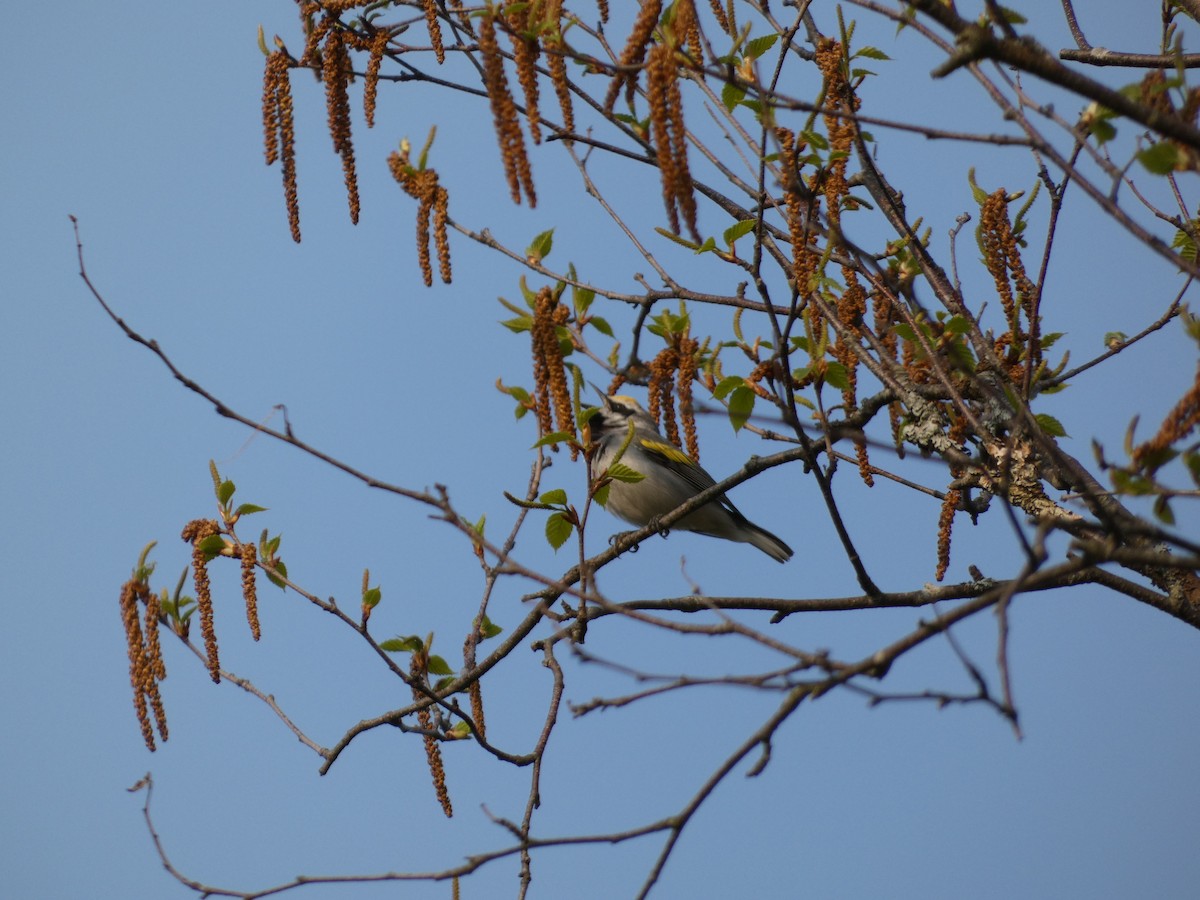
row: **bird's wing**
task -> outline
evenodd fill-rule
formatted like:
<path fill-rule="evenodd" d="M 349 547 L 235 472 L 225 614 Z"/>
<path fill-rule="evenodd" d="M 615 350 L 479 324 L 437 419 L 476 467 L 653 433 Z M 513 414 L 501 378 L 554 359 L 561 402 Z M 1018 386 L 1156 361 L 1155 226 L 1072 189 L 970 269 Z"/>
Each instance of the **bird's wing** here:
<path fill-rule="evenodd" d="M 648 453 L 663 465 L 682 476 L 697 492 L 707 489 L 716 483 L 712 476 L 697 463 L 686 453 L 677 447 L 667 442 L 643 438 L 638 442 Z"/>

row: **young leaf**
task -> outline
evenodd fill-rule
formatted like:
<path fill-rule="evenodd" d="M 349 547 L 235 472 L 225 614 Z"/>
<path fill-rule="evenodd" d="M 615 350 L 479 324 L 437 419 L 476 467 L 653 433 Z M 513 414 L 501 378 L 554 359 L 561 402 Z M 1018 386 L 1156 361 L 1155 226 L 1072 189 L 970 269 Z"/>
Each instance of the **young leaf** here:
<path fill-rule="evenodd" d="M 534 265 L 540 264 L 540 262 L 550 254 L 552 247 L 554 229 L 550 229 L 537 235 L 526 249 L 525 254 L 528 261 Z"/>
<path fill-rule="evenodd" d="M 753 59 L 758 59 L 770 49 L 774 46 L 780 35 L 773 33 L 749 40 L 744 51 L 744 58 Z"/>
<path fill-rule="evenodd" d="M 396 653 L 399 652 L 416 652 L 423 649 L 424 645 L 420 638 L 413 635 L 385 640 L 380 643 L 380 648 L 386 652 Z"/>
<path fill-rule="evenodd" d="M 749 388 L 743 385 L 734 389 L 730 396 L 728 409 L 731 423 L 735 431 L 740 431 L 752 414 L 756 398 L 755 393 Z"/>
<path fill-rule="evenodd" d="M 503 320 L 499 323 L 514 333 L 521 333 L 529 331 L 532 326 L 532 317 L 522 315 L 518 317 L 507 320 Z"/>
<path fill-rule="evenodd" d="M 891 59 L 884 51 L 872 46 L 867 46 L 858 50 L 854 53 L 853 58 L 863 57 L 876 60 L 887 61 Z"/>
<path fill-rule="evenodd" d="M 744 386 L 744 380 L 741 376 L 731 375 L 722 379 L 717 385 L 713 392 L 713 397 L 719 400 L 722 399 L 731 391 L 740 386 Z"/>
<path fill-rule="evenodd" d="M 614 337 L 613 329 L 606 319 L 598 316 L 588 318 L 587 323 L 595 328 L 607 337 L 612 338 Z"/>
<path fill-rule="evenodd" d="M 1068 435 L 1061 423 L 1055 418 L 1047 414 L 1038 414 L 1034 417 L 1042 431 L 1053 437 L 1067 437 Z"/>
<path fill-rule="evenodd" d="M 568 432 L 553 432 L 539 439 L 530 449 L 536 449 L 537 447 L 566 442 L 574 437 Z"/>
<path fill-rule="evenodd" d="M 610 466 L 607 471 L 607 476 L 615 481 L 633 484 L 644 480 L 645 475 L 635 470 L 623 463 L 617 462 Z"/>
<path fill-rule="evenodd" d="M 492 623 L 488 617 L 484 616 L 479 629 L 481 637 L 485 639 L 491 638 L 503 632 L 503 628 Z"/>
<path fill-rule="evenodd" d="M 1180 166 L 1181 158 L 1179 151 L 1175 144 L 1168 141 L 1162 141 L 1138 153 L 1137 158 L 1148 171 L 1157 175 L 1165 175 L 1177 170 Z"/>
<path fill-rule="evenodd" d="M 225 540 L 222 536 L 214 534 L 202 539 L 197 546 L 200 551 L 204 556 L 206 560 L 210 560 L 221 554 L 227 546 Z"/>
<path fill-rule="evenodd" d="M 567 495 L 565 490 L 561 489 L 553 489 L 542 494 L 539 498 L 539 502 L 546 504 L 565 504 L 567 501 Z"/>
<path fill-rule="evenodd" d="M 847 390 L 849 386 L 848 374 L 846 368 L 842 363 L 834 362 L 827 362 L 825 368 L 825 382 L 831 386 L 839 390 Z"/>
<path fill-rule="evenodd" d="M 570 537 L 573 531 L 573 525 L 560 513 L 554 513 L 547 520 L 545 530 L 547 540 L 554 550 L 559 549 Z"/>
<path fill-rule="evenodd" d="M 738 222 L 724 231 L 723 236 L 726 245 L 732 247 L 735 241 L 754 230 L 756 226 L 756 220 L 752 219 L 746 219 Z"/>
<path fill-rule="evenodd" d="M 743 101 L 746 95 L 746 91 L 739 86 L 733 83 L 726 83 L 722 90 L 721 95 L 722 102 L 727 111 L 731 111 Z"/>
<path fill-rule="evenodd" d="M 431 655 L 428 660 L 427 670 L 429 674 L 442 676 L 453 675 L 454 671 L 442 657 L 438 655 Z"/>

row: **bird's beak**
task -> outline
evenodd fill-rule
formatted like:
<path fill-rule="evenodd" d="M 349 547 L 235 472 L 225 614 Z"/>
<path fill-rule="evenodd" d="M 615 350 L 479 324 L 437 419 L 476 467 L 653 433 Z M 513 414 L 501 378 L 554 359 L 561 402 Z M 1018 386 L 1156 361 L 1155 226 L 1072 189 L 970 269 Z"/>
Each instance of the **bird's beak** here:
<path fill-rule="evenodd" d="M 600 398 L 605 408 L 611 408 L 607 395 L 603 389 L 602 389 L 594 383 L 589 381 L 588 384 L 596 393 Z"/>

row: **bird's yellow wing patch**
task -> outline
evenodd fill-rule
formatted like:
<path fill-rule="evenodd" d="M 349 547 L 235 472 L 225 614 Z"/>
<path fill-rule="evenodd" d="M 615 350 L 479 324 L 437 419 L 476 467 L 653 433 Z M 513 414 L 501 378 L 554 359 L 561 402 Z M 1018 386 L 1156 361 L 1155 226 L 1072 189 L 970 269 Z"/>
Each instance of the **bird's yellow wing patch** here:
<path fill-rule="evenodd" d="M 654 453 L 680 465 L 691 466 L 695 464 L 689 455 L 673 445 L 665 442 L 641 439 L 640 443 L 647 451 Z"/>

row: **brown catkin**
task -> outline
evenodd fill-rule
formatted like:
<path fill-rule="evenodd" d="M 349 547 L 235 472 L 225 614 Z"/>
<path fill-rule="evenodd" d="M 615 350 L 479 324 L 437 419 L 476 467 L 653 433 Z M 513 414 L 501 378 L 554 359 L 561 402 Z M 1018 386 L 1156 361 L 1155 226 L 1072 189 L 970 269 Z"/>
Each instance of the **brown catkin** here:
<path fill-rule="evenodd" d="M 327 115 L 328 126 L 335 150 L 341 157 L 351 221 L 357 225 L 360 207 L 350 120 L 350 107 L 348 95 L 348 85 L 352 72 L 343 31 L 339 28 L 331 28 L 325 41 L 322 74 L 326 89 Z"/>
<path fill-rule="evenodd" d="M 289 71 L 294 62 L 285 50 L 280 49 L 270 54 L 265 65 L 263 103 L 263 117 L 266 161 L 269 166 L 281 160 L 282 178 L 290 231 L 294 241 L 300 242 L 298 195 L 296 179 L 295 153 L 294 110 L 290 88 Z"/>
<path fill-rule="evenodd" d="M 502 57 L 496 37 L 494 13 L 489 10 L 479 18 L 479 45 L 484 71 L 484 84 L 488 95 L 506 178 L 514 203 L 520 204 L 523 191 L 531 208 L 537 205 L 526 148 L 518 119 L 516 105 L 509 90 Z"/>
<path fill-rule="evenodd" d="M 793 255 L 792 274 L 797 292 L 803 298 L 808 296 L 812 289 L 812 280 L 819 262 L 819 255 L 813 245 L 814 238 L 805 224 L 814 218 L 818 211 L 818 202 L 815 194 L 806 200 L 800 176 L 800 154 L 807 144 L 786 128 L 780 127 L 775 130 L 781 149 L 782 176 L 787 219 Z"/>
<path fill-rule="evenodd" d="M 637 70 L 645 59 L 646 49 L 662 12 L 662 0 L 643 0 L 629 37 L 619 59 L 620 69 L 616 72 L 605 97 L 604 107 L 605 113 L 611 113 L 623 86 L 631 96 L 637 81 Z"/>
<path fill-rule="evenodd" d="M 437 62 L 442 65 L 445 60 L 445 56 L 442 33 L 440 27 L 437 4 L 436 0 L 424 0 L 424 13 L 427 27 Z"/>
<path fill-rule="evenodd" d="M 422 185 L 419 200 L 417 215 L 416 232 L 419 267 L 422 273 L 424 283 L 427 287 L 432 286 L 432 269 L 429 242 L 429 236 L 432 208 L 432 202 L 427 185 Z M 423 182 L 429 181 L 423 172 L 418 174 L 418 179 Z"/>
<path fill-rule="evenodd" d="M 679 341 L 679 364 L 677 376 L 677 390 L 680 417 L 682 422 L 687 452 L 694 460 L 699 461 L 699 451 L 692 389 L 693 383 L 697 376 L 697 361 L 696 356 L 699 350 L 699 344 L 695 339 L 684 336 Z"/>
<path fill-rule="evenodd" d="M 537 40 L 527 35 L 531 30 L 529 18 L 534 8 L 533 4 L 524 5 L 514 4 L 507 20 L 513 49 L 513 58 L 519 83 L 524 96 L 526 114 L 531 138 L 536 145 L 541 143 L 540 125 L 539 92 L 536 67 L 540 56 L 541 49 Z"/>
<path fill-rule="evenodd" d="M 205 645 L 207 666 L 212 680 L 216 683 L 220 683 L 219 658 L 217 640 L 215 632 L 211 588 L 207 570 L 207 560 L 199 545 L 204 539 L 219 532 L 219 524 L 213 520 L 198 519 L 188 523 L 183 530 L 181 537 L 192 544 L 192 556 L 193 578 L 196 595 L 197 608 L 200 613 L 201 629 Z"/>
<path fill-rule="evenodd" d="M 452 817 L 453 811 L 446 783 L 444 766 L 438 739 L 433 736 L 434 722 L 428 707 L 423 707 L 417 712 L 418 721 L 422 730 L 426 732 L 423 737 L 427 760 L 438 801 L 446 817 Z M 412 653 L 410 674 L 414 682 L 424 682 L 426 678 L 425 653 Z M 420 701 L 426 697 L 415 685 L 412 690 L 414 699 Z"/>
<path fill-rule="evenodd" d="M 567 307 L 561 305 L 550 287 L 542 287 L 535 300 L 531 336 L 533 348 L 535 385 L 535 403 L 541 437 L 555 430 L 574 434 L 575 428 L 571 400 L 562 351 L 558 337 L 558 328 L 566 323 L 569 313 Z M 578 451 L 572 446 L 572 459 Z"/>
<path fill-rule="evenodd" d="M 662 182 L 663 196 L 669 222 L 673 231 L 680 232 L 680 218 L 695 241 L 700 241 L 696 223 L 696 209 L 687 157 L 687 136 L 682 115 L 682 99 L 678 82 L 678 71 L 674 51 L 670 46 L 655 44 L 649 52 L 647 62 L 647 96 L 650 108 L 651 132 Z"/>
<path fill-rule="evenodd" d="M 1156 468 L 1163 463 L 1158 457 L 1175 443 L 1187 437 L 1200 423 L 1200 367 L 1198 367 L 1192 386 L 1168 414 L 1154 437 L 1138 446 L 1134 451 L 1132 456 L 1133 464 L 1139 468 L 1150 467 Z"/>
<path fill-rule="evenodd" d="M 955 512 L 961 502 L 961 492 L 956 488 L 951 488 L 946 494 L 941 509 L 938 526 L 937 545 L 937 558 L 936 581 L 941 582 L 946 574 L 950 559 L 951 537 L 952 526 Z"/>
<path fill-rule="evenodd" d="M 568 134 L 574 131 L 574 118 L 565 53 L 566 49 L 561 30 L 562 21 L 562 0 L 548 0 L 546 12 L 546 21 L 552 24 L 552 28 L 544 38 L 548 71 L 554 88 L 562 117 L 562 130 Z"/>
<path fill-rule="evenodd" d="M 730 23 L 720 0 L 710 0 L 710 4 L 713 14 L 717 21 L 722 31 L 731 36 L 734 36 L 730 30 Z"/>
<path fill-rule="evenodd" d="M 406 145 L 402 150 L 391 153 L 386 161 L 394 178 L 406 193 L 418 200 L 416 224 L 416 242 L 419 266 L 426 286 L 432 286 L 432 269 L 429 245 L 431 217 L 435 244 L 439 263 L 439 273 L 444 283 L 450 283 L 452 274 L 448 236 L 448 192 L 439 184 L 436 169 L 417 170 L 410 163 L 408 150 Z"/>
<path fill-rule="evenodd" d="M 145 625 L 145 650 L 147 678 L 145 685 L 145 690 L 154 714 L 157 730 L 162 740 L 166 741 L 169 737 L 165 710 L 157 684 L 166 678 L 165 664 L 162 658 L 158 634 L 158 627 L 161 613 L 159 597 L 146 586 L 145 595 L 146 602 Z"/>
<path fill-rule="evenodd" d="M 139 592 L 144 586 L 141 582 L 132 579 L 123 585 L 120 596 L 120 605 L 123 623 L 126 633 L 128 657 L 130 664 L 130 681 L 135 711 L 144 741 L 148 749 L 153 752 L 156 748 L 153 730 L 149 718 L 144 688 L 146 660 L 140 619 L 137 608 Z"/>
<path fill-rule="evenodd" d="M 257 642 L 261 637 L 261 630 L 258 614 L 256 584 L 256 570 L 257 552 L 254 544 L 243 544 L 238 547 L 241 564 L 241 576 L 243 595 L 246 606 L 247 619 L 253 639 Z"/>
<path fill-rule="evenodd" d="M 439 274 L 443 283 L 448 284 L 452 283 L 452 271 L 448 235 L 448 191 L 439 184 L 436 184 L 437 176 L 435 171 L 433 179 L 435 183 L 433 194 L 433 216 L 434 238 L 439 264 Z"/>
<path fill-rule="evenodd" d="M 390 37 L 389 32 L 385 29 L 379 29 L 371 37 L 368 61 L 365 73 L 363 96 L 364 115 L 368 128 L 374 128 L 379 76 L 383 56 L 387 48 Z"/>
<path fill-rule="evenodd" d="M 981 207 L 980 238 L 986 266 L 991 274 L 1007 321 L 1009 334 L 1015 337 L 1020 331 L 1018 312 L 1008 275 L 1005 233 L 1009 230 L 1008 225 L 1006 191 L 1000 189 L 987 196 Z"/>
<path fill-rule="evenodd" d="M 659 352 L 648 366 L 650 372 L 648 389 L 649 413 L 660 425 L 665 435 L 671 443 L 678 447 L 682 447 L 675 408 L 674 379 L 679 363 L 679 353 L 674 347 L 668 346 Z"/>
<path fill-rule="evenodd" d="M 477 676 L 468 687 L 468 693 L 471 709 L 472 720 L 480 738 L 486 740 L 486 725 L 482 694 L 481 681 Z M 472 634 L 468 636 L 463 647 L 464 673 L 474 672 L 476 665 L 476 644 L 484 635 L 477 630 Z"/>

